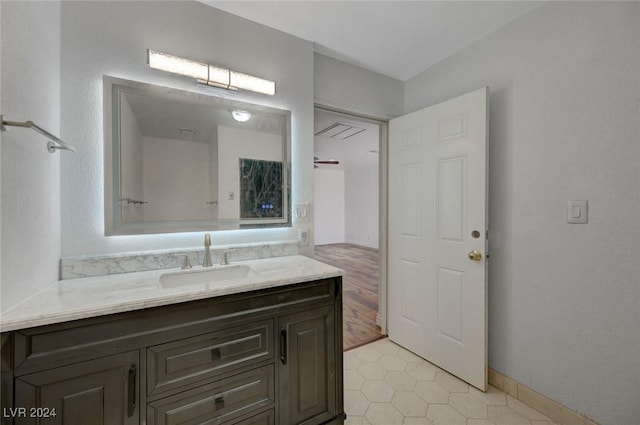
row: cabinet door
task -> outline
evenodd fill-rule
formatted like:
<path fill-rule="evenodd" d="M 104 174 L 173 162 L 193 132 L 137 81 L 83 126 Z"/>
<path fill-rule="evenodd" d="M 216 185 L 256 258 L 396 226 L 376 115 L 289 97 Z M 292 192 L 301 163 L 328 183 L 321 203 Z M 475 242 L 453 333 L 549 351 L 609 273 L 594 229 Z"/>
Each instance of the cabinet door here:
<path fill-rule="evenodd" d="M 80 425 L 134 425 L 139 423 L 138 402 L 138 351 L 134 351 L 22 376 L 15 379 L 15 406 L 26 408 L 26 415 L 17 415 L 15 424 Z M 50 417 L 37 418 L 45 415 Z"/>
<path fill-rule="evenodd" d="M 324 423 L 335 416 L 336 398 L 335 309 L 333 305 L 324 307 L 279 318 L 280 345 L 279 350 L 279 385 L 280 389 L 279 410 L 279 424 L 285 425 L 302 424 L 308 425 Z"/>

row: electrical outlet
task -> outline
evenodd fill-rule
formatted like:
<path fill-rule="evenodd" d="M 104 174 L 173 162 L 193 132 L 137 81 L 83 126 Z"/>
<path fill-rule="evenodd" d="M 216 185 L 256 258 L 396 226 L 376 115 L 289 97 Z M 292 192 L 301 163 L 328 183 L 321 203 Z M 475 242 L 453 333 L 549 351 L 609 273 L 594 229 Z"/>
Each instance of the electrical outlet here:
<path fill-rule="evenodd" d="M 299 229 L 298 231 L 299 245 L 302 246 L 308 246 L 309 242 L 309 230 L 307 229 Z"/>

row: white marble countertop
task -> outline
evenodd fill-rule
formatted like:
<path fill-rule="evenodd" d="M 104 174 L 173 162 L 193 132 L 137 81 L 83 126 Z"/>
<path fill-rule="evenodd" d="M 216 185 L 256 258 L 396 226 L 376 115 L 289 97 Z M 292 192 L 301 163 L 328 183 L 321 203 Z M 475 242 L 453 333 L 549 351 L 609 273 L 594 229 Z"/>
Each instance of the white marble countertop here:
<path fill-rule="evenodd" d="M 183 272 L 179 269 L 167 269 L 66 280 L 54 282 L 41 291 L 0 315 L 0 332 L 16 330 L 92 317 L 232 294 L 339 276 L 343 274 L 342 270 L 300 255 L 234 262 L 231 266 L 246 265 L 250 271 L 247 276 L 216 282 L 196 283 L 165 288 L 160 281 L 160 276 L 166 273 Z M 213 266 L 213 268 L 222 268 L 230 266 Z M 194 267 L 191 271 L 196 271 L 202 267 Z"/>

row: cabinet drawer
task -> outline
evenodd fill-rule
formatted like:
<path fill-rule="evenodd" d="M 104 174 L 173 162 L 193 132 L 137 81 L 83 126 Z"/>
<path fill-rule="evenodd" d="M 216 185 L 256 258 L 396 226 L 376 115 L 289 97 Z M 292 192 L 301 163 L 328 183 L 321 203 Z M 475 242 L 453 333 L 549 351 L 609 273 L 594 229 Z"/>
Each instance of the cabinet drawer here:
<path fill-rule="evenodd" d="M 270 410 L 233 424 L 234 425 L 274 425 L 274 410 Z"/>
<path fill-rule="evenodd" d="M 274 365 L 267 365 L 260 368 L 246 372 L 166 398 L 149 403 L 147 409 L 147 421 L 149 425 L 217 424 L 230 422 L 234 419 L 258 409 L 274 405 Z M 249 424 L 269 424 L 268 419 L 261 421 L 245 423 Z"/>
<path fill-rule="evenodd" d="M 196 337 L 186 339 L 151 347 L 147 351 L 147 393 L 149 397 L 205 379 L 217 376 L 222 373 L 273 358 L 273 320 L 269 319 Z"/>

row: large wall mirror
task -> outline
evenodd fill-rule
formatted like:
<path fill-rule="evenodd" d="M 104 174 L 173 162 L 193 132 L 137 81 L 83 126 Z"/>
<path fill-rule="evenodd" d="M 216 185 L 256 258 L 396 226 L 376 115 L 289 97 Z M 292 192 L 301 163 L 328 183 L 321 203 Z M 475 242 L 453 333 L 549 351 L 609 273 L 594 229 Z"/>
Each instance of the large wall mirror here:
<path fill-rule="evenodd" d="M 207 95 L 105 76 L 103 80 L 105 128 L 105 234 L 122 235 L 290 226 L 290 111 L 242 102 L 227 98 Z"/>

